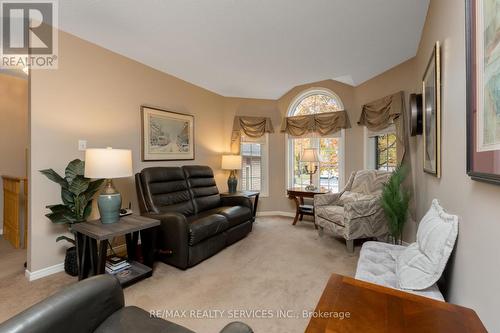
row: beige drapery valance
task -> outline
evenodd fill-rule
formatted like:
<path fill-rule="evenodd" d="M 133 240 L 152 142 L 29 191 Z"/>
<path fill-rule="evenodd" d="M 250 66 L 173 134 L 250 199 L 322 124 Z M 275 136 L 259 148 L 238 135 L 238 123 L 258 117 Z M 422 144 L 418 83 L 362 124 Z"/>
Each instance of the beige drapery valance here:
<path fill-rule="evenodd" d="M 318 134 L 322 136 L 332 134 L 342 129 L 349 128 L 351 127 L 348 115 L 346 111 L 339 111 L 335 112 L 321 113 L 312 115 L 294 116 L 284 118 L 281 128 L 281 132 L 284 132 L 293 136 L 297 136 L 297 137 L 312 133 Z"/>
<path fill-rule="evenodd" d="M 380 131 L 394 124 L 396 129 L 397 145 L 396 144 L 398 163 L 401 164 L 405 154 L 405 138 L 404 113 L 405 104 L 404 103 L 404 92 L 402 91 L 391 95 L 387 96 L 367 104 L 363 105 L 361 115 L 358 124 L 366 127 L 372 131 Z"/>
<path fill-rule="evenodd" d="M 233 127 L 231 139 L 231 153 L 239 154 L 240 150 L 241 136 L 243 134 L 249 137 L 254 138 L 258 138 L 268 133 L 273 133 L 274 130 L 271 119 L 267 117 L 241 116 L 235 116 L 233 124 Z"/>

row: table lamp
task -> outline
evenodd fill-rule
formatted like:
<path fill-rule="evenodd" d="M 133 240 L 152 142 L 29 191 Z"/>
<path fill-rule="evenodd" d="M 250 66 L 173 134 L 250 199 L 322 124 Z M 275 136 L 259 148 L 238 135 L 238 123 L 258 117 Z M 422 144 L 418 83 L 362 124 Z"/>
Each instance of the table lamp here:
<path fill-rule="evenodd" d="M 129 177 L 133 175 L 132 166 L 132 155 L 131 150 L 115 149 L 109 147 L 104 149 L 87 149 L 85 152 L 85 168 L 84 175 L 88 178 L 94 178 L 107 179 L 104 188 L 100 194 L 98 200 L 98 206 L 102 224 L 114 223 L 119 221 L 121 204 L 121 194 L 113 187 L 112 179 L 117 178 Z"/>
<path fill-rule="evenodd" d="M 313 163 L 317 163 L 321 160 L 319 158 L 318 149 L 316 148 L 305 148 L 302 153 L 301 160 L 299 161 L 309 163 L 305 165 L 305 171 L 310 177 L 310 185 L 306 186 L 305 190 L 312 191 L 316 190 L 316 188 L 313 184 L 313 174 L 315 174 L 316 173 L 318 169 L 318 165 L 314 165 L 314 169 L 313 167 Z"/>
<path fill-rule="evenodd" d="M 223 155 L 222 158 L 222 169 L 225 170 L 231 170 L 230 175 L 228 179 L 228 189 L 229 193 L 233 193 L 236 192 L 237 187 L 237 183 L 236 170 L 240 170 L 241 166 L 242 160 L 240 155 Z"/>

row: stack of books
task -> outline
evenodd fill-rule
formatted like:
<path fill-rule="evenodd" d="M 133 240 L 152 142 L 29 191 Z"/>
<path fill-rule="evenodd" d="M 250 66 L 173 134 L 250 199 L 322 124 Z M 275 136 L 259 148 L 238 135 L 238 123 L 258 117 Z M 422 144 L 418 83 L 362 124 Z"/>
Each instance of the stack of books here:
<path fill-rule="evenodd" d="M 123 258 L 115 256 L 114 256 L 107 259 L 105 269 L 108 274 L 116 274 L 130 268 L 132 266 Z"/>

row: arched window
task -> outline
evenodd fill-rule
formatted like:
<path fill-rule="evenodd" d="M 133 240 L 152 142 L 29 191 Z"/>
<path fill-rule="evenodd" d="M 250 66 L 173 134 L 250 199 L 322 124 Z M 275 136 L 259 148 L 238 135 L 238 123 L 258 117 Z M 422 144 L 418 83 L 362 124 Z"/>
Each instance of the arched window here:
<path fill-rule="evenodd" d="M 301 137 L 296 137 L 288 136 L 287 158 L 288 160 L 288 186 L 305 188 L 310 182 L 310 177 L 306 170 L 306 166 L 311 168 L 308 162 L 302 162 L 302 156 L 305 148 L 316 148 L 319 154 L 320 161 L 313 166 L 318 166 L 318 170 L 313 176 L 313 185 L 319 187 L 327 189 L 333 192 L 338 192 L 343 184 L 343 164 L 344 160 L 343 145 L 344 129 L 338 132 L 328 136 L 320 136 L 316 133 Z M 288 109 L 288 117 L 296 116 L 339 111 L 345 110 L 343 104 L 338 95 L 328 89 L 320 88 L 315 88 L 306 91 L 295 98 Z"/>

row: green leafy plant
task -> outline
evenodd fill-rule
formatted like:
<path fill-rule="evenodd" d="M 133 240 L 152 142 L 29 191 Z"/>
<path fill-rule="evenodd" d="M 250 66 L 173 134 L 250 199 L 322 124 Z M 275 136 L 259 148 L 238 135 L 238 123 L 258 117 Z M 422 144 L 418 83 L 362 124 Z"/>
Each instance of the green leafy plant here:
<path fill-rule="evenodd" d="M 391 176 L 389 180 L 384 186 L 381 199 L 381 203 L 388 221 L 389 232 L 397 244 L 401 243 L 403 229 L 408 217 L 408 213 L 410 197 L 410 192 L 402 185 L 407 176 L 409 170 L 404 166 L 398 166 Z"/>
<path fill-rule="evenodd" d="M 92 202 L 94 196 L 101 186 L 104 180 L 100 179 L 92 181 L 88 178 L 84 178 L 84 171 L 85 165 L 83 160 L 75 159 L 66 166 L 64 178 L 52 169 L 47 169 L 39 171 L 51 180 L 60 185 L 61 189 L 61 194 L 62 204 L 49 205 L 47 207 L 51 212 L 45 215 L 52 223 L 59 224 L 67 224 L 70 232 L 73 233 L 72 228 L 73 224 L 85 221 L 90 216 L 92 209 Z M 65 240 L 75 245 L 75 240 L 65 236 L 59 236 L 55 241 Z"/>

